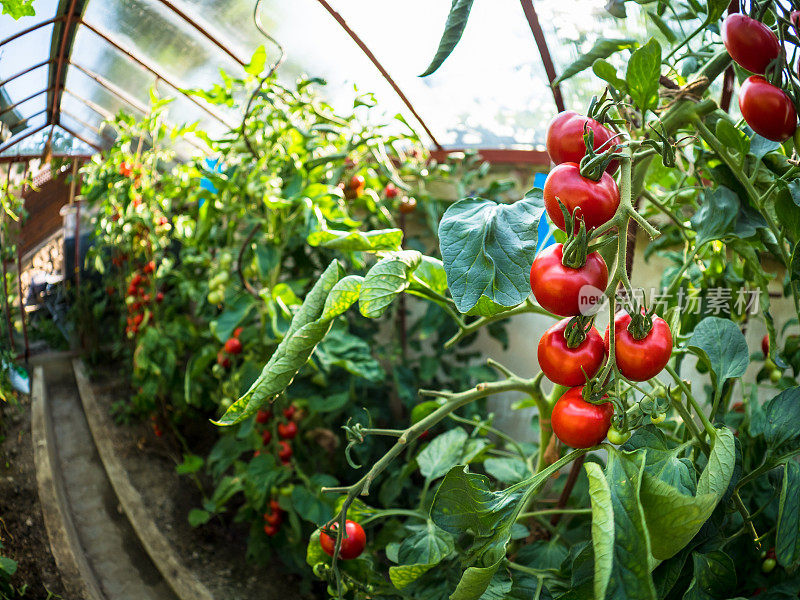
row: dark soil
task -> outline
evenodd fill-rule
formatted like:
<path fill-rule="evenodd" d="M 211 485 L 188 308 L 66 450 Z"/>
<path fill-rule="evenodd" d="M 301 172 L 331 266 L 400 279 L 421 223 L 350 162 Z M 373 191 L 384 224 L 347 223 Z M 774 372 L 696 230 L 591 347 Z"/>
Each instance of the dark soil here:
<path fill-rule="evenodd" d="M 175 466 L 182 460 L 180 448 L 167 426 L 162 437 L 155 437 L 152 425 L 148 423 L 114 424 L 111 415 L 112 405 L 128 396 L 129 390 L 119 383 L 118 371 L 94 368 L 92 374 L 94 391 L 99 405 L 106 408 L 104 416 L 108 427 L 117 429 L 114 437 L 115 449 L 155 521 L 177 552 L 182 561 L 208 588 L 215 598 L 222 600 L 259 600 L 286 599 L 299 600 L 313 597 L 300 593 L 301 579 L 295 575 L 286 572 L 277 561 L 264 568 L 246 560 L 247 527 L 243 525 L 227 524 L 214 520 L 201 527 L 191 528 L 186 517 L 191 509 L 200 507 L 202 498 L 197 486 L 189 477 L 177 475 Z M 206 437 L 214 440 L 214 431 L 208 431 Z"/>
<path fill-rule="evenodd" d="M 18 406 L 0 404 L 0 480 L 0 538 L 4 548 L 0 553 L 18 562 L 18 570 L 12 580 L 14 588 L 25 592 L 19 597 L 40 600 L 50 598 L 66 598 L 59 573 L 51 554 L 46 530 L 40 508 L 31 440 L 30 399 L 21 396 Z"/>

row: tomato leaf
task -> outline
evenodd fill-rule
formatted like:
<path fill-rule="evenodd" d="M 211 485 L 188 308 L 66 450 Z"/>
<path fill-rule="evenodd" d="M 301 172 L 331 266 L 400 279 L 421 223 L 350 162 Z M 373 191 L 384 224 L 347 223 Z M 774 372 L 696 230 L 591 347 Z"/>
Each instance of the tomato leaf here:
<path fill-rule="evenodd" d="M 431 63 L 419 77 L 425 77 L 435 72 L 450 55 L 460 40 L 467 24 L 469 16 L 474 0 L 452 0 L 451 8 L 447 18 L 444 31 L 435 55 Z"/>
<path fill-rule="evenodd" d="M 360 311 L 365 317 L 376 318 L 382 315 L 397 296 L 410 286 L 410 275 L 420 264 L 422 257 L 420 252 L 412 250 L 404 250 L 385 257 L 376 263 L 368 272 L 364 278 L 358 298 Z"/>
<path fill-rule="evenodd" d="M 264 71 L 266 64 L 266 48 L 262 45 L 256 49 L 249 64 L 245 65 L 244 69 L 249 75 L 258 76 Z"/>
<path fill-rule="evenodd" d="M 774 457 L 800 449 L 800 429 L 796 426 L 800 420 L 800 387 L 792 387 L 781 392 L 766 403 L 763 408 L 765 416 L 763 427 L 763 434 L 768 445 L 768 452 Z"/>
<path fill-rule="evenodd" d="M 692 553 L 694 572 L 689 588 L 682 598 L 685 600 L 712 600 L 716 598 L 729 598 L 736 588 L 737 579 L 735 566 L 731 558 L 720 550 L 714 550 L 705 554 L 698 552 Z"/>
<path fill-rule="evenodd" d="M 510 484 L 518 483 L 530 475 L 525 462 L 518 458 L 490 458 L 483 461 L 484 468 L 488 474 L 503 483 Z"/>
<path fill-rule="evenodd" d="M 415 533 L 403 541 L 398 548 L 398 561 L 404 564 L 390 568 L 389 572 L 391 581 L 396 588 L 402 589 L 412 583 L 426 572 L 449 556 L 455 549 L 454 540 L 450 534 L 438 528 L 432 521 L 428 520 L 425 525 L 411 525 L 407 527 Z"/>
<path fill-rule="evenodd" d="M 641 451 L 645 453 L 645 472 L 686 494 L 693 494 L 696 489 L 696 481 L 694 467 L 690 459 L 679 457 L 680 450 L 677 444 L 670 444 L 663 432 L 657 426 L 647 425 L 636 430 L 631 437 L 620 449 L 627 452 Z"/>
<path fill-rule="evenodd" d="M 18 20 L 23 17 L 28 16 L 35 16 L 35 11 L 33 5 L 33 0 L 1 0 L 0 5 L 2 8 L 2 14 L 9 14 L 14 20 Z"/>
<path fill-rule="evenodd" d="M 626 81 L 628 85 L 628 92 L 634 103 L 643 113 L 658 105 L 658 93 L 661 64 L 661 46 L 653 37 L 648 43 L 633 52 L 628 63 L 626 74 Z"/>
<path fill-rule="evenodd" d="M 719 20 L 730 4 L 724 0 L 708 0 L 707 7 L 707 15 L 706 24 L 712 24 Z"/>
<path fill-rule="evenodd" d="M 530 295 L 529 271 L 536 253 L 538 224 L 544 210 L 541 191 L 537 189 L 529 193 L 524 199 L 512 204 L 501 204 L 480 198 L 469 198 L 456 202 L 447 209 L 439 225 L 440 247 L 449 288 L 459 312 L 488 316 L 522 303 Z"/>
<path fill-rule="evenodd" d="M 745 373 L 750 361 L 748 348 L 744 336 L 738 326 L 730 320 L 710 316 L 702 320 L 696 327 L 687 344 L 688 349 L 698 356 L 710 367 L 712 378 L 716 385 L 722 385 L 726 379 L 740 377 Z"/>
<path fill-rule="evenodd" d="M 592 48 L 587 53 L 583 54 L 575 61 L 565 68 L 563 73 L 553 83 L 554 86 L 593 66 L 596 60 L 601 59 L 605 59 L 614 54 L 621 51 L 635 48 L 639 45 L 636 40 L 631 38 L 618 39 L 602 38 L 596 42 Z"/>
<path fill-rule="evenodd" d="M 464 456 L 468 437 L 467 433 L 461 428 L 455 428 L 436 437 L 419 453 L 417 460 L 421 474 L 428 480 L 433 480 L 443 476 L 457 464 L 465 464 Z"/>
<path fill-rule="evenodd" d="M 593 63 L 592 68 L 593 72 L 601 79 L 605 81 L 618 90 L 623 92 L 627 92 L 627 83 L 619 77 L 616 68 L 607 61 L 602 59 L 598 59 Z"/>
<path fill-rule="evenodd" d="M 796 494 L 800 486 L 800 464 L 793 461 L 788 461 L 784 468 L 780 499 L 776 538 L 776 557 L 779 563 L 786 568 L 793 568 L 800 564 L 800 495 Z"/>
<path fill-rule="evenodd" d="M 346 231 L 326 230 L 316 231 L 310 234 L 307 239 L 310 246 L 321 247 L 344 251 L 364 251 L 368 252 L 383 251 L 392 251 L 399 250 L 404 235 L 400 229 L 386 229 L 365 232 L 355 231 Z"/>

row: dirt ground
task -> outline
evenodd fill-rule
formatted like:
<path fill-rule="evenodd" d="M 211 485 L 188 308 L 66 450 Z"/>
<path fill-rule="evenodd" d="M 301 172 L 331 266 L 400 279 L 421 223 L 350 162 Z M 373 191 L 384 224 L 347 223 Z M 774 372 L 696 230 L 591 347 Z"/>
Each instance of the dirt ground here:
<path fill-rule="evenodd" d="M 290 598 L 299 600 L 315 596 L 301 593 L 301 580 L 295 575 L 286 573 L 278 562 L 265 567 L 259 566 L 245 560 L 247 527 L 233 528 L 213 520 L 200 528 L 192 528 L 187 521 L 188 511 L 201 505 L 200 492 L 188 477 L 180 477 L 174 468 L 181 459 L 179 449 L 168 433 L 157 439 L 148 423 L 114 425 L 110 416 L 112 404 L 129 392 L 120 386 L 118 377 L 112 373 L 94 369 L 92 373 L 93 388 L 98 402 L 103 407 L 109 427 L 116 427 L 118 434 L 114 437 L 115 449 L 126 468 L 133 484 L 141 494 L 156 523 L 176 550 L 184 564 L 199 577 L 215 597 L 224 600 L 265 600 Z"/>
<path fill-rule="evenodd" d="M 48 540 L 39 502 L 33 457 L 30 420 L 30 398 L 21 398 L 18 406 L 8 405 L 0 406 L 0 494 L 0 535 L 4 548 L 0 553 L 18 562 L 18 569 L 12 581 L 13 587 L 26 591 L 21 597 L 42 600 L 50 598 L 65 598 L 60 576 L 49 548 Z"/>

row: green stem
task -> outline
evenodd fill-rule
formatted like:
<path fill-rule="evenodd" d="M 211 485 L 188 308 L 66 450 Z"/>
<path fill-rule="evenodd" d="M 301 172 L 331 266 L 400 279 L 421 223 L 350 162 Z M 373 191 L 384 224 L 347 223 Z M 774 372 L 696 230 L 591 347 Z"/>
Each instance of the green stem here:
<path fill-rule="evenodd" d="M 716 435 L 716 431 L 692 394 L 691 391 L 672 366 L 668 364 L 665 368 L 673 378 L 687 397 L 692 406 L 697 413 L 702 423 L 707 434 L 712 437 Z"/>
<path fill-rule="evenodd" d="M 509 318 L 519 314 L 531 313 L 544 315 L 557 319 L 558 317 L 534 303 L 529 297 L 524 303 L 510 309 L 489 317 L 481 317 L 468 324 L 462 324 L 460 331 L 445 343 L 445 348 L 450 348 L 465 337 L 475 332 L 482 327 L 491 323 Z"/>

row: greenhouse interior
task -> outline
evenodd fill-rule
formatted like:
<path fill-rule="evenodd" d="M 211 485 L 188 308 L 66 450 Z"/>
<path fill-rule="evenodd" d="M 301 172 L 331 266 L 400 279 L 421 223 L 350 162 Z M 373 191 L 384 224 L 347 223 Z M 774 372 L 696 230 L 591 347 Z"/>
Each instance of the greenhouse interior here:
<path fill-rule="evenodd" d="M 406 0 L 0 0 L 0 600 L 782 600 L 800 596 L 800 0 Z"/>

